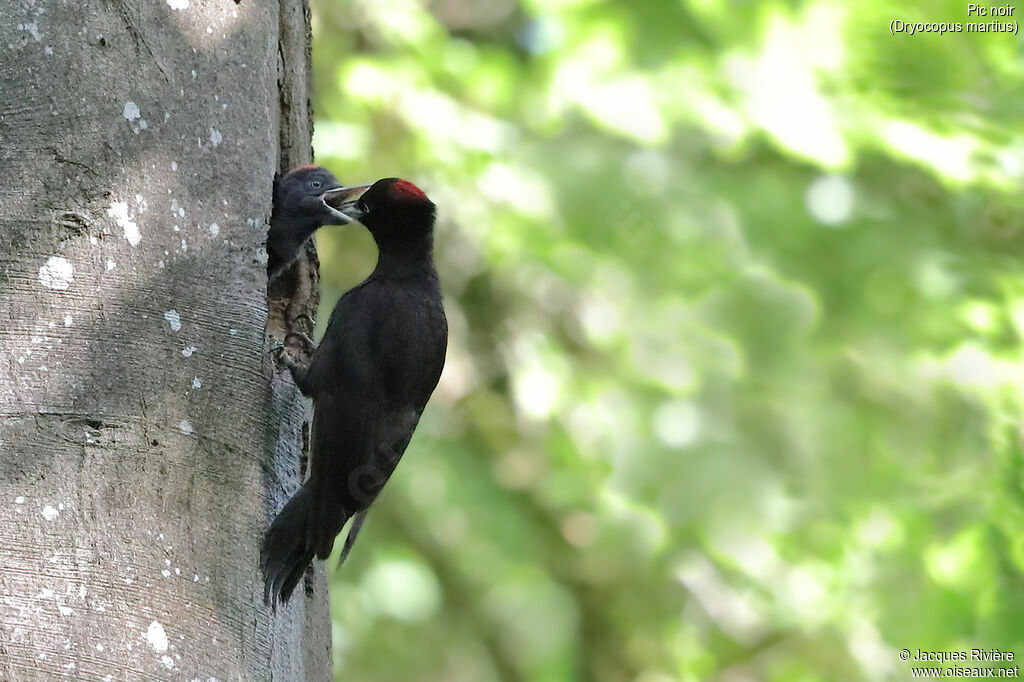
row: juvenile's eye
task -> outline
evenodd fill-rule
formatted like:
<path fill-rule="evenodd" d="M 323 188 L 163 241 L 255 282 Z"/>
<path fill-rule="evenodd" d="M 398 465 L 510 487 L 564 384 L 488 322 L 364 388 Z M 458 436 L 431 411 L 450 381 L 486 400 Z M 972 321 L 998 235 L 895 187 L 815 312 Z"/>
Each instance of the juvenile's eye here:
<path fill-rule="evenodd" d="M 322 186 L 322 182 L 319 180 L 313 180 L 310 182 L 310 186 L 314 189 L 320 189 Z"/>

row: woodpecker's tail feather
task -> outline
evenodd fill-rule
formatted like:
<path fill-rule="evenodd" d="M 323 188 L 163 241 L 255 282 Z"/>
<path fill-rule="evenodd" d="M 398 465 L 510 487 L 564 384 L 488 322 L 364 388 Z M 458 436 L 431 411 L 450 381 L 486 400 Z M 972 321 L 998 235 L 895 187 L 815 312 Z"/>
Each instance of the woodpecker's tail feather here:
<path fill-rule="evenodd" d="M 315 525 L 314 520 L 314 499 L 310 488 L 308 484 L 302 486 L 279 513 L 264 536 L 261 548 L 261 565 L 265 579 L 264 602 L 276 607 L 276 601 L 287 602 L 314 556 L 313 538 Z"/>
<path fill-rule="evenodd" d="M 278 600 L 286 603 L 314 557 L 325 559 L 329 556 L 335 538 L 349 518 L 343 507 L 326 495 L 318 502 L 311 481 L 307 481 L 287 503 L 275 518 L 264 536 L 261 548 L 261 566 L 265 580 L 264 601 L 275 607 Z M 348 554 L 366 512 L 362 512 L 357 517 L 347 540 L 343 556 Z"/>
<path fill-rule="evenodd" d="M 348 533 L 335 570 L 339 570 L 342 566 L 350 552 L 360 531 L 368 510 L 364 509 L 356 513 L 354 516 L 352 525 Z"/>

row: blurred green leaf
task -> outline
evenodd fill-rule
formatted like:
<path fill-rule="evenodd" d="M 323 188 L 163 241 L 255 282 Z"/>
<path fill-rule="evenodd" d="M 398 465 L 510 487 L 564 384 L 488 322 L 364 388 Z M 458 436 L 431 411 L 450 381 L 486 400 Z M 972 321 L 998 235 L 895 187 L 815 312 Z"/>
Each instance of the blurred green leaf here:
<path fill-rule="evenodd" d="M 1022 452 L 1024 297 L 1022 54 L 1020 38 L 1005 33 L 889 34 L 890 20 L 968 22 L 966 3 L 694 0 L 684 2 L 313 0 L 317 159 L 351 184 L 397 174 L 423 187 L 438 205 L 437 252 L 452 330 L 446 371 L 401 467 L 375 507 L 347 567 L 332 578 L 337 680 L 578 680 L 664 682 L 671 680 L 906 680 L 911 672 L 897 651 L 998 648 L 1024 655 L 1024 458 Z M 339 294 L 371 271 L 375 251 L 366 232 L 355 226 L 318 233 L 324 288 L 322 322 Z"/>

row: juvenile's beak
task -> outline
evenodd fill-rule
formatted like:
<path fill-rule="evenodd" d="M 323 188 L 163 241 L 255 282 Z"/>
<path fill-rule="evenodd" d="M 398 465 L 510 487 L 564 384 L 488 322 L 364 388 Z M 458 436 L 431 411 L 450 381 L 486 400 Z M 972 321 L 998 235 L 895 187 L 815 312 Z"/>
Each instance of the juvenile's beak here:
<path fill-rule="evenodd" d="M 325 206 L 330 210 L 333 215 L 346 223 L 360 220 L 364 214 L 357 206 L 359 199 L 373 184 L 362 185 L 332 189 L 323 193 L 322 200 Z"/>

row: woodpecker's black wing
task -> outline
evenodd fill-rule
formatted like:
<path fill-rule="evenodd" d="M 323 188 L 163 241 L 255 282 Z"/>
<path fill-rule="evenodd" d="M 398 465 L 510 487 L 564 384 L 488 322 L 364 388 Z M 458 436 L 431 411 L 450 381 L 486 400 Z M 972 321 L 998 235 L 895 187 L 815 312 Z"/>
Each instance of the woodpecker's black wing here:
<path fill-rule="evenodd" d="M 310 481 L 317 503 L 320 526 L 314 546 L 320 559 L 328 556 L 334 539 L 349 516 L 368 508 L 393 472 L 409 442 L 424 407 L 439 378 L 444 359 L 447 329 L 435 283 L 370 280 L 345 295 L 336 307 L 320 345 L 311 362 L 308 375 L 312 377 L 309 388 L 315 402 Z"/>
<path fill-rule="evenodd" d="M 323 457 L 320 453 L 334 453 L 335 447 L 326 445 L 338 441 L 341 451 L 355 453 L 372 448 L 372 439 L 364 430 L 371 427 L 372 410 L 355 397 L 373 391 L 372 376 L 367 372 L 370 362 L 368 355 L 369 311 L 360 313 L 360 306 L 351 305 L 358 288 L 347 293 L 339 300 L 327 332 L 298 384 L 302 392 L 314 400 L 314 416 L 311 437 L 310 477 L 275 518 L 264 537 L 260 554 L 265 580 L 265 600 L 272 604 L 278 600 L 287 601 L 314 556 L 329 554 L 334 538 L 354 511 L 352 504 L 340 495 L 344 481 L 332 486 L 331 481 L 344 478 L 344 463 Z M 338 393 L 338 386 L 348 386 L 352 390 Z"/>
<path fill-rule="evenodd" d="M 300 382 L 303 392 L 315 399 L 309 479 L 278 515 L 265 536 L 262 553 L 268 601 L 287 600 L 313 556 L 327 559 L 335 538 L 351 515 L 360 519 L 385 484 L 404 453 L 424 407 L 439 378 L 445 359 L 447 331 L 436 274 L 432 270 L 420 276 L 400 280 L 372 278 L 344 295 L 336 305 L 324 336 Z"/>

